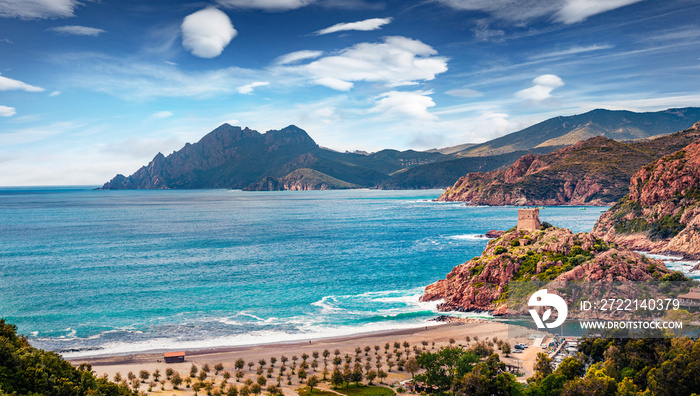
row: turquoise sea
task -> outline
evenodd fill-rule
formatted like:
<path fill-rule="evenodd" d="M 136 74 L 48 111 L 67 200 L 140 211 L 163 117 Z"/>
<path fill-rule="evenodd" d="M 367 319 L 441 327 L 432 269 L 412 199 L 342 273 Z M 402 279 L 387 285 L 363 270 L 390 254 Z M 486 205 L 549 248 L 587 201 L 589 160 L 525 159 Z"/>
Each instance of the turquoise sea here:
<path fill-rule="evenodd" d="M 59 351 L 68 357 L 172 349 L 191 349 L 301 340 L 428 325 L 437 314 L 436 304 L 418 302 L 423 287 L 443 277 L 456 265 L 480 254 L 488 240 L 481 235 L 491 229 L 507 229 L 516 225 L 517 207 L 466 207 L 461 204 L 432 202 L 442 191 L 385 191 L 367 190 L 288 192 L 248 192 L 223 190 L 137 191 L 95 191 L 88 187 L 42 188 L 0 188 L 0 316 L 17 325 L 36 347 Z M 547 207 L 541 211 L 541 220 L 577 231 L 589 231 L 603 208 Z"/>

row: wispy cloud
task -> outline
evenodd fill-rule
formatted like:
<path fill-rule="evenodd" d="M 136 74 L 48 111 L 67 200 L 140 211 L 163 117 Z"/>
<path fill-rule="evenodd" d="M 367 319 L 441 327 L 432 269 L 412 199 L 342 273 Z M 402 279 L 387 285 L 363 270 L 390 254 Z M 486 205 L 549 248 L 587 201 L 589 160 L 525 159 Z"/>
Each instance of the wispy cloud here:
<path fill-rule="evenodd" d="M 96 37 L 103 33 L 107 32 L 105 30 L 96 28 L 81 26 L 71 25 L 66 26 L 60 26 L 46 29 L 63 35 L 70 35 L 89 36 Z"/>
<path fill-rule="evenodd" d="M 356 22 L 346 23 L 339 23 L 324 29 L 322 29 L 316 32 L 317 35 L 323 35 L 343 31 L 349 31 L 353 30 L 362 31 L 367 31 L 378 30 L 383 26 L 390 23 L 392 20 L 392 18 L 374 18 Z"/>
<path fill-rule="evenodd" d="M 483 93 L 472 89 L 466 88 L 455 88 L 457 89 L 452 89 L 445 92 L 445 94 L 456 97 L 467 98 L 472 98 L 479 97 L 483 96 Z"/>
<path fill-rule="evenodd" d="M 578 55 L 584 53 L 605 50 L 614 48 L 614 45 L 604 44 L 599 45 L 581 46 L 574 46 L 565 50 L 555 51 L 533 55 L 528 58 L 534 60 L 563 57 L 574 55 Z"/>
<path fill-rule="evenodd" d="M 30 92 L 41 92 L 46 90 L 40 87 L 33 86 L 20 81 L 4 77 L 0 75 L 0 91 L 15 90 L 20 90 Z"/>
<path fill-rule="evenodd" d="M 283 55 L 277 58 L 274 63 L 281 65 L 285 65 L 295 63 L 303 60 L 310 59 L 314 59 L 319 57 L 323 55 L 322 51 L 302 50 Z"/>
<path fill-rule="evenodd" d="M 257 87 L 269 85 L 269 82 L 265 81 L 266 82 L 255 82 L 241 86 L 237 88 L 237 91 L 242 94 L 251 94 L 254 90 Z"/>
<path fill-rule="evenodd" d="M 149 119 L 160 120 L 168 118 L 173 116 L 175 114 L 170 111 L 159 111 L 157 112 L 152 114 L 149 118 Z"/>
<path fill-rule="evenodd" d="M 16 109 L 12 107 L 4 106 L 0 105 L 0 117 L 10 117 L 16 114 Z"/>
<path fill-rule="evenodd" d="M 524 22 L 539 18 L 547 17 L 565 24 L 572 24 L 582 22 L 592 16 L 636 3 L 643 0 L 553 0 L 549 1 L 533 0 L 435 0 L 445 5 L 458 10 L 477 11 L 486 12 L 499 19 L 516 22 Z"/>
<path fill-rule="evenodd" d="M 227 15 L 222 11 L 212 7 L 198 11 L 185 17 L 181 26 L 183 41 L 183 47 L 196 56 L 204 58 L 213 58 L 219 56 L 230 42 L 237 34 L 237 32 Z"/>
<path fill-rule="evenodd" d="M 285 11 L 304 7 L 315 2 L 315 0 L 217 0 L 217 3 L 224 7 L 257 9 L 276 12 Z"/>
<path fill-rule="evenodd" d="M 555 16 L 557 20 L 563 23 L 570 24 L 581 22 L 592 16 L 629 5 L 639 2 L 644 0 L 567 0 L 561 8 L 556 12 Z"/>
<path fill-rule="evenodd" d="M 555 89 L 564 85 L 563 80 L 558 76 L 551 74 L 542 75 L 534 79 L 532 87 L 517 92 L 516 96 L 520 98 L 537 102 L 540 102 L 552 97 L 551 92 Z"/>
<path fill-rule="evenodd" d="M 0 17 L 30 19 L 57 18 L 74 17 L 74 11 L 77 6 L 81 4 L 78 0 L 2 0 L 0 3 Z"/>

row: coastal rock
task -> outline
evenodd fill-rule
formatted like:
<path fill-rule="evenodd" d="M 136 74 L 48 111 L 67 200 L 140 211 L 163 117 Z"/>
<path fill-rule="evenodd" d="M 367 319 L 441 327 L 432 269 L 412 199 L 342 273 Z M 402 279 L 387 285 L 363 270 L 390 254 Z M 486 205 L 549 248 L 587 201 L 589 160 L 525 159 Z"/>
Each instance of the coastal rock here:
<path fill-rule="evenodd" d="M 679 254 L 689 258 L 700 258 L 700 142 L 695 142 L 640 169 L 631 179 L 629 193 L 599 218 L 594 227 L 593 234 L 609 242 L 627 246 L 633 249 L 658 253 Z M 696 123 L 694 129 L 700 131 L 700 123 Z"/>
<path fill-rule="evenodd" d="M 626 194 L 630 186 L 629 179 L 638 169 L 654 160 L 674 152 L 698 139 L 700 132 L 696 127 L 655 139 L 630 142 L 620 142 L 600 136 L 589 139 L 544 155 L 529 154 L 522 157 L 509 167 L 484 173 L 470 173 L 460 179 L 439 197 L 437 201 L 463 201 L 473 205 L 526 205 L 530 206 L 551 205 L 611 205 Z"/>
<path fill-rule="evenodd" d="M 508 308 L 505 304 L 504 294 L 510 281 L 535 280 L 549 282 L 558 282 L 584 280 L 619 281 L 623 282 L 657 280 L 670 272 L 661 261 L 644 256 L 627 248 L 608 244 L 588 233 L 574 233 L 567 229 L 551 227 L 528 232 L 513 229 L 494 239 L 490 240 L 482 255 L 455 267 L 445 278 L 426 287 L 420 301 L 433 301 L 444 300 L 437 306 L 440 311 L 489 311 L 496 315 L 508 314 Z"/>
<path fill-rule="evenodd" d="M 506 231 L 498 230 L 491 230 L 487 232 L 486 231 L 485 236 L 488 238 L 496 238 L 502 236 L 505 232 Z"/>

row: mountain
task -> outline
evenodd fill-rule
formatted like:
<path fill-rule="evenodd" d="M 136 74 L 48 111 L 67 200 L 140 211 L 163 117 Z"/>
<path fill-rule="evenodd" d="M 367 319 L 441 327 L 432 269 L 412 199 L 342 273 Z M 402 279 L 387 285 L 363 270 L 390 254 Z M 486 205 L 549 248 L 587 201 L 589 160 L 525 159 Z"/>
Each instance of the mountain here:
<path fill-rule="evenodd" d="M 262 134 L 254 130 L 223 124 L 194 144 L 187 144 L 180 150 L 166 156 L 160 153 L 148 164 L 130 176 L 118 175 L 104 185 L 101 189 L 180 189 L 203 188 L 229 188 L 254 190 L 283 189 L 353 188 L 374 186 L 390 177 L 391 173 L 410 167 L 431 163 L 450 158 L 438 153 L 427 153 L 410 150 L 402 152 L 394 150 L 385 150 L 368 155 L 341 153 L 319 147 L 305 131 L 292 125 L 280 130 L 272 130 Z"/>
<path fill-rule="evenodd" d="M 550 147 L 558 148 L 597 136 L 602 136 L 619 141 L 643 139 L 675 131 L 684 130 L 700 119 L 700 108 L 680 108 L 654 112 L 637 113 L 628 111 L 615 111 L 598 109 L 579 115 L 555 117 L 524 129 L 455 153 L 458 157 L 468 157 L 487 156 L 537 148 Z"/>
<path fill-rule="evenodd" d="M 674 152 L 700 138 L 700 131 L 695 127 L 677 133 L 656 138 L 629 142 L 621 142 L 600 136 L 589 139 L 544 155 L 528 154 L 520 158 L 512 165 L 506 168 L 484 173 L 471 173 L 461 178 L 438 198 L 439 201 L 463 201 L 478 205 L 611 205 L 626 194 L 629 186 L 629 178 L 641 167 L 663 156 Z"/>
<path fill-rule="evenodd" d="M 374 188 L 397 189 L 440 188 L 451 186 L 459 177 L 471 172 L 486 172 L 510 165 L 526 153 L 541 154 L 552 152 L 564 145 L 576 143 L 577 139 L 588 135 L 570 132 L 586 120 L 590 131 L 594 124 L 599 132 L 615 139 L 657 135 L 673 129 L 662 129 L 659 125 L 682 124 L 695 114 L 700 118 L 700 108 L 687 108 L 654 113 L 638 113 L 597 110 L 578 116 L 554 118 L 529 128 L 483 144 L 463 149 L 466 145 L 426 151 L 400 151 L 388 149 L 373 153 L 359 152 L 338 152 L 318 146 L 304 130 L 292 125 L 280 130 L 272 130 L 262 134 L 254 130 L 223 124 L 194 144 L 187 144 L 180 150 L 165 156 L 159 153 L 150 163 L 129 176 L 118 175 L 104 185 L 102 189 L 163 189 L 228 188 L 252 190 L 326 188 Z M 499 147 L 492 156 L 482 149 L 487 146 Z M 503 142 L 512 142 L 508 149 L 503 149 Z M 475 156 L 470 150 L 482 150 Z"/>
<path fill-rule="evenodd" d="M 591 233 L 608 241 L 628 246 L 634 249 L 662 253 L 680 254 L 687 257 L 700 258 L 700 142 L 695 142 L 674 153 L 666 156 L 638 170 L 631 179 L 628 193 L 598 219 Z M 700 133 L 700 122 L 694 125 L 694 130 Z"/>
<path fill-rule="evenodd" d="M 541 282 L 564 282 L 581 280 L 594 281 L 643 281 L 658 280 L 671 273 L 660 260 L 650 258 L 626 248 L 609 245 L 587 233 L 574 233 L 567 229 L 551 227 L 531 231 L 512 229 L 495 239 L 490 240 L 481 255 L 453 268 L 446 277 L 426 287 L 420 301 L 433 301 L 444 300 L 437 306 L 440 311 L 490 311 L 496 314 L 504 314 L 513 307 L 507 307 L 509 284 L 514 281 Z"/>

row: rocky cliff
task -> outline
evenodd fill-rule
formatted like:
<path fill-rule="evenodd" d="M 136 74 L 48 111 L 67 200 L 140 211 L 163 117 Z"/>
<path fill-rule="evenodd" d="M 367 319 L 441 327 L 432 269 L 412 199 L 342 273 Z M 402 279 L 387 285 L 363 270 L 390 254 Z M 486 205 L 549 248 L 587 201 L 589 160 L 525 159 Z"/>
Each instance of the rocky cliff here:
<path fill-rule="evenodd" d="M 610 242 L 621 244 L 634 249 L 659 253 L 681 254 L 687 257 L 700 258 L 700 142 L 695 142 L 640 169 L 631 179 L 629 193 L 599 218 L 593 230 L 593 234 Z M 694 125 L 695 131 L 700 131 L 700 122 Z"/>
<path fill-rule="evenodd" d="M 505 313 L 505 295 L 509 282 L 534 280 L 548 282 L 585 280 L 594 281 L 636 281 L 659 280 L 671 273 L 661 261 L 644 256 L 627 248 L 608 243 L 588 233 L 574 233 L 567 229 L 551 227 L 529 232 L 512 229 L 498 238 L 490 240 L 482 255 L 453 268 L 446 278 L 427 286 L 421 301 L 445 300 L 437 307 L 442 311 L 491 311 L 497 313 Z"/>
<path fill-rule="evenodd" d="M 509 167 L 484 173 L 471 173 L 461 178 L 438 198 L 438 201 L 462 201 L 477 205 L 611 205 L 626 194 L 629 187 L 629 178 L 641 167 L 656 159 L 673 152 L 700 138 L 700 131 L 696 128 L 691 128 L 684 131 L 657 138 L 630 142 L 620 142 L 603 137 L 595 137 L 544 155 L 529 154 L 522 157 Z"/>

